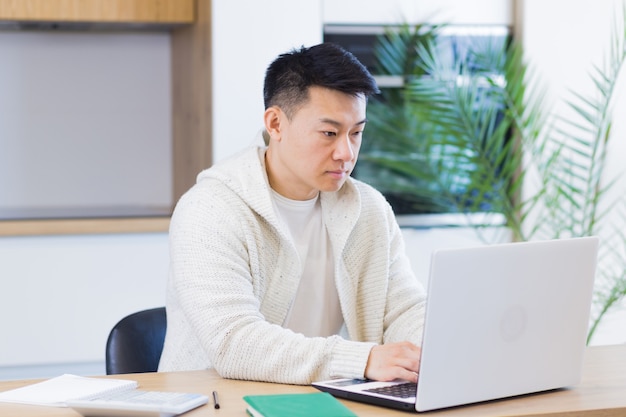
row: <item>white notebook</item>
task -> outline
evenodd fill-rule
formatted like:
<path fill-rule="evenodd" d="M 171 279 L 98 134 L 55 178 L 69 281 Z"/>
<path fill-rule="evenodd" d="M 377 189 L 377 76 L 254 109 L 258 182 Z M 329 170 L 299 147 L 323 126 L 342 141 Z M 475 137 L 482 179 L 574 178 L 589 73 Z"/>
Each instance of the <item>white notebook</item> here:
<path fill-rule="evenodd" d="M 67 401 L 72 399 L 101 394 L 108 394 L 123 391 L 136 389 L 138 385 L 136 381 L 119 379 L 82 377 L 70 374 L 65 374 L 60 376 L 37 383 L 0 393 L 0 402 L 6 402 L 39 405 L 61 407 L 67 407 Z"/>

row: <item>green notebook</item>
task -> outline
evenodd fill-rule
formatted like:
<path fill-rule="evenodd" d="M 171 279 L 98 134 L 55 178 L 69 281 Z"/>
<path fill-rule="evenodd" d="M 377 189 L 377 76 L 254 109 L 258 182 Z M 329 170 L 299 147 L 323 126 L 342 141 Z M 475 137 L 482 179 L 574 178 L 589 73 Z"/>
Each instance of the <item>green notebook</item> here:
<path fill-rule="evenodd" d="M 287 394 L 271 395 L 256 395 L 244 396 L 243 398 L 249 405 L 247 410 L 248 414 L 254 417 L 318 417 L 322 416 L 327 417 L 356 417 L 356 415 L 330 394 L 323 392 L 318 393 Z"/>

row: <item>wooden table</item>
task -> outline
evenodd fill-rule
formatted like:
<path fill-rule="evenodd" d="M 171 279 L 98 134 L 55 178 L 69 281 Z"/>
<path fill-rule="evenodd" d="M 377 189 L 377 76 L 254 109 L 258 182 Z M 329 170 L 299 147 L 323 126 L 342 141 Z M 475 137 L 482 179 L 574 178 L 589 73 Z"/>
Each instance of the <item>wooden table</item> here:
<path fill-rule="evenodd" d="M 422 415 L 441 417 L 547 416 L 556 417 L 592 416 L 597 417 L 626 416 L 626 345 L 589 347 L 586 352 L 582 383 L 576 387 L 548 392 L 427 413 Z M 207 405 L 187 413 L 184 417 L 219 416 L 233 416 L 246 417 L 246 403 L 242 400 L 243 395 L 318 392 L 309 386 L 297 386 L 222 379 L 212 370 L 202 371 L 117 375 L 111 377 L 137 380 L 142 389 L 153 390 L 195 392 L 207 394 L 210 398 L 213 390 L 218 390 L 221 408 L 217 410 L 213 408 L 212 401 Z M 0 403 L 0 417 L 15 417 L 75 417 L 80 416 L 71 409 Z M 410 413 L 343 400 L 341 401 L 359 416 L 406 416 Z M 38 381 L 30 380 L 0 381 L 0 392 L 32 383 Z"/>

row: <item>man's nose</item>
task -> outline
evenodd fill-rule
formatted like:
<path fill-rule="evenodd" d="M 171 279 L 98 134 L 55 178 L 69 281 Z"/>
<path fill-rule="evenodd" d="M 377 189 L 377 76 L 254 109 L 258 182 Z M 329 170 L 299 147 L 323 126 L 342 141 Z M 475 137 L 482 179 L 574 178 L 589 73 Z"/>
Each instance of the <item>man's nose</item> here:
<path fill-rule="evenodd" d="M 338 160 L 349 161 L 353 159 L 355 154 L 354 146 L 350 140 L 349 134 L 345 136 L 340 137 L 335 148 L 334 155 L 334 159 Z"/>

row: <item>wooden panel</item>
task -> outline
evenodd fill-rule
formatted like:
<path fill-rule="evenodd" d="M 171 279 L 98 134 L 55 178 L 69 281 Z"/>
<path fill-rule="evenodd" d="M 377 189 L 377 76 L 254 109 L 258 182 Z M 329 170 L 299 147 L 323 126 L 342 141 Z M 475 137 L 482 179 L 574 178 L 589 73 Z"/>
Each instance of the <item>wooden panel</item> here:
<path fill-rule="evenodd" d="M 154 217 L 152 218 L 125 218 L 95 219 L 46 220 L 30 220 L 0 221 L 0 236 L 56 235 L 71 234 L 94 234 L 117 233 L 135 233 L 166 232 L 169 227 L 169 217 Z"/>
<path fill-rule="evenodd" d="M 195 25 L 178 28 L 172 31 L 172 49 L 173 151 L 174 188 L 173 195 L 175 201 L 195 183 L 195 178 L 200 171 L 210 166 L 212 162 L 212 111 L 211 88 L 211 7 L 210 0 L 196 0 Z"/>
<path fill-rule="evenodd" d="M 11 21 L 49 21 L 72 22 L 117 22 L 140 23 L 192 23 L 194 19 L 194 0 L 0 0 L 0 20 Z"/>

